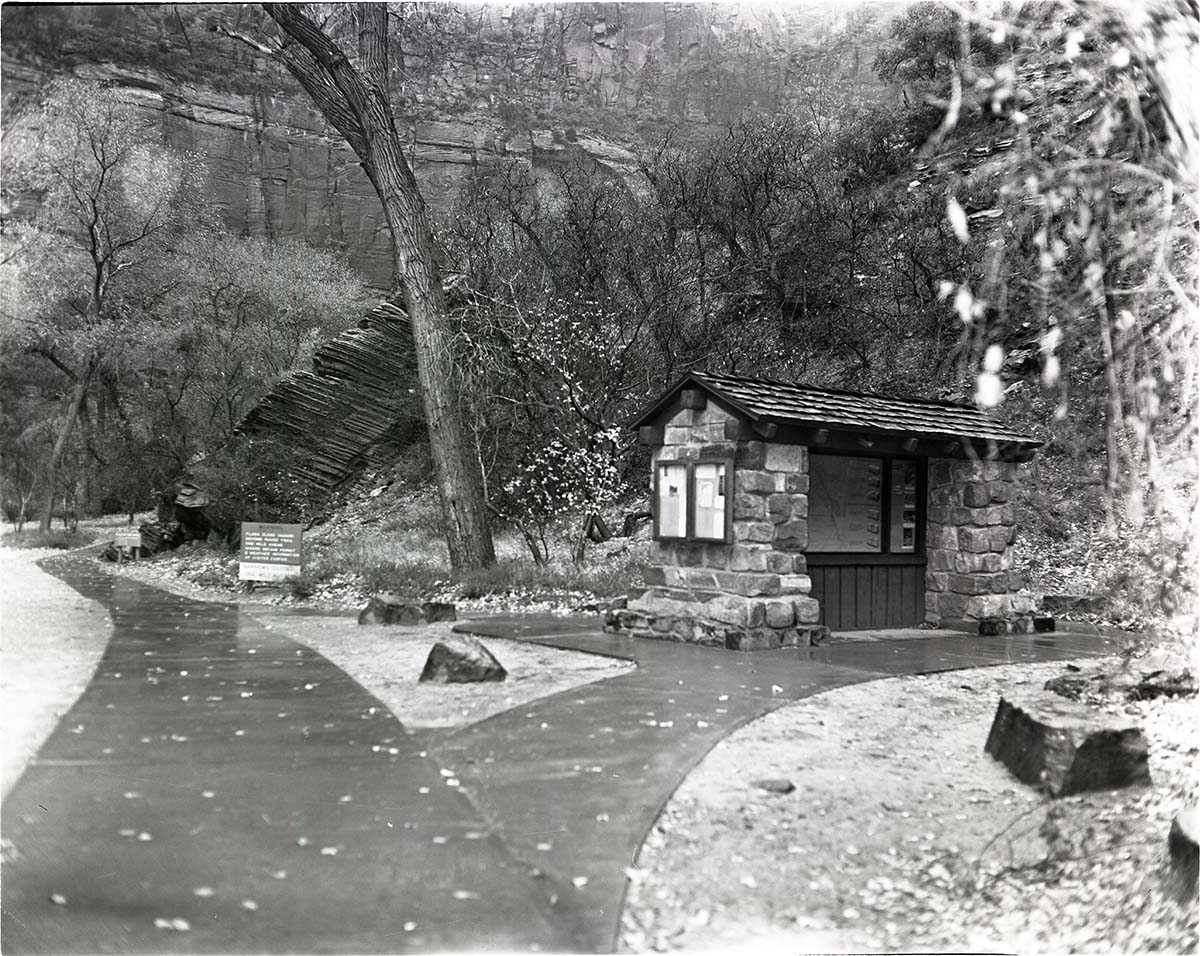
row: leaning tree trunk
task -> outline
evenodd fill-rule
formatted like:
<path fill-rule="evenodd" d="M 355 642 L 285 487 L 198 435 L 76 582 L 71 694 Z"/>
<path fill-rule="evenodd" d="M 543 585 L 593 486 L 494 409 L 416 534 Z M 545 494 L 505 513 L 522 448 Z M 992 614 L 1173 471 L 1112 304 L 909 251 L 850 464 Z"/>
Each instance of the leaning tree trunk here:
<path fill-rule="evenodd" d="M 390 231 L 405 304 L 411 324 L 432 456 L 441 497 L 451 563 L 455 567 L 482 567 L 494 562 L 495 556 L 476 459 L 461 419 L 451 343 L 447 334 L 445 302 L 430 223 L 412 172 L 402 156 L 398 136 L 380 136 L 371 143 L 370 160 L 363 164 L 383 203 Z"/>
<path fill-rule="evenodd" d="M 46 483 L 44 504 L 39 526 L 41 533 L 49 532 L 56 493 L 58 473 L 66 447 L 83 403 L 91 376 L 92 368 L 90 362 L 84 368 L 76 381 L 67 410 L 66 417 L 58 434 L 46 472 Z"/>
<path fill-rule="evenodd" d="M 245 37 L 238 37 L 283 62 L 328 120 L 347 139 L 380 198 L 391 235 L 396 269 L 412 330 L 432 456 L 442 503 L 450 561 L 454 568 L 479 568 L 495 562 L 495 555 L 477 463 L 471 453 L 458 407 L 454 360 L 447 326 L 444 296 L 435 257 L 435 243 L 426 208 L 402 149 L 388 93 L 387 8 L 379 2 L 353 6 L 352 17 L 357 30 L 358 62 L 352 65 L 342 50 L 298 4 L 264 4 L 264 9 L 293 42 L 271 48 Z"/>

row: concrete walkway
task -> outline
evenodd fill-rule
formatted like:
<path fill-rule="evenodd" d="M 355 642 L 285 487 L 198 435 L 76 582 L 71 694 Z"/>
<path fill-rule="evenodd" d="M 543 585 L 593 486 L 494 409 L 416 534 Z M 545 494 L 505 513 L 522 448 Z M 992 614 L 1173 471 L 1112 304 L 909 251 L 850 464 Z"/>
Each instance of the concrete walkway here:
<path fill-rule="evenodd" d="M 592 952 L 610 952 L 615 945 L 629 868 L 661 809 L 680 782 L 717 742 L 748 722 L 790 702 L 838 687 L 890 677 L 1009 663 L 1075 659 L 1114 653 L 1117 640 L 1078 633 L 992 639 L 941 630 L 924 639 L 838 643 L 816 648 L 743 653 L 605 634 L 593 618 L 515 616 L 461 624 L 455 629 L 474 634 L 536 641 L 558 647 L 612 655 L 638 662 L 637 670 L 489 718 L 439 743 L 440 752 L 516 856 L 534 862 L 560 889 Z M 571 881 L 583 877 L 588 883 L 578 888 Z"/>
<path fill-rule="evenodd" d="M 47 564 L 49 569 L 110 611 L 116 631 L 95 679 L 46 744 L 3 806 L 5 952 L 385 952 L 478 949 L 612 951 L 629 867 L 664 801 L 714 743 L 750 720 L 786 703 L 833 688 L 889 676 L 1010 662 L 1077 658 L 1111 653 L 1111 640 L 1069 635 L 989 639 L 958 635 L 743 654 L 605 635 L 594 618 L 496 619 L 463 625 L 463 630 L 628 658 L 640 666 L 627 674 L 551 697 L 449 734 L 410 734 L 362 688 L 323 658 L 223 605 L 201 604 L 101 572 L 83 558 Z"/>
<path fill-rule="evenodd" d="M 3 934 L 5 952 L 103 953 L 228 952 L 371 953 L 480 948 L 576 950 L 581 943 L 431 755 L 371 696 L 321 656 L 251 623 L 233 607 L 193 602 L 101 571 L 78 557 L 44 565 L 111 611 L 115 633 L 91 685 L 57 728 L 4 803 Z"/>

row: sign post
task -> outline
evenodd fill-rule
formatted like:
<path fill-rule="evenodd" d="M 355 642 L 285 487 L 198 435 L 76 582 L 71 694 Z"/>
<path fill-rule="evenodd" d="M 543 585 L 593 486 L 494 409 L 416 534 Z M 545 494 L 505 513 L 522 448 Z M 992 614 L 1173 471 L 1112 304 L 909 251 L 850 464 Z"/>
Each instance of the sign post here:
<path fill-rule="evenodd" d="M 303 524 L 279 524 L 256 522 L 241 522 L 241 546 L 239 568 L 239 580 L 251 582 L 277 582 L 302 572 L 302 544 Z"/>
<path fill-rule="evenodd" d="M 118 563 L 122 563 L 129 555 L 133 560 L 137 560 L 144 545 L 140 529 L 131 531 L 117 531 L 114 537 L 114 545 L 118 552 Z"/>

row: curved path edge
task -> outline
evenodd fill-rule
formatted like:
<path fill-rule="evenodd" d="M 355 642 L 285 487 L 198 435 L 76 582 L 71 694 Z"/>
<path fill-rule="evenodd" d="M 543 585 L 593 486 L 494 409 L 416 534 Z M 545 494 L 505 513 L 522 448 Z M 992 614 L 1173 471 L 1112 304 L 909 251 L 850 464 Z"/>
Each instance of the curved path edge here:
<path fill-rule="evenodd" d="M 926 637 L 745 653 L 637 638 L 604 632 L 597 617 L 513 616 L 463 622 L 454 629 L 480 637 L 502 637 L 631 660 L 639 667 L 599 684 L 549 697 L 460 730 L 437 745 L 444 762 L 456 769 L 475 801 L 496 825 L 516 856 L 533 862 L 569 889 L 570 903 L 593 952 L 612 952 L 616 948 L 629 877 L 643 843 L 675 790 L 715 746 L 744 725 L 787 704 L 842 687 L 887 678 L 985 666 L 1106 656 L 1119 649 L 1120 639 L 1089 630 L 989 638 L 941 630 Z"/>
<path fill-rule="evenodd" d="M 30 760 L 43 745 L 61 719 L 88 686 L 112 634 L 112 622 L 106 610 L 57 578 L 42 565 L 62 558 L 62 552 L 43 553 L 4 548 L 0 550 L 0 654 L 3 660 L 0 689 L 4 702 L 3 762 L 0 766 L 0 794 L 6 797 Z"/>

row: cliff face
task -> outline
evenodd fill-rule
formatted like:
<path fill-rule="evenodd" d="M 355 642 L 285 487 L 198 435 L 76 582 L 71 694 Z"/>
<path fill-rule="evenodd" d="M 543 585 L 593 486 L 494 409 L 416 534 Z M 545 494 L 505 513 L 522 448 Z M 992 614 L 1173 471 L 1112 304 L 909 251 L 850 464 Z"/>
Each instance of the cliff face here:
<path fill-rule="evenodd" d="M 394 99 L 414 170 L 434 215 L 448 215 L 461 184 L 475 166 L 514 156 L 527 160 L 542 174 L 575 149 L 612 176 L 630 177 L 635 169 L 634 143 L 670 124 L 704 124 L 729 119 L 745 108 L 779 109 L 811 64 L 805 59 L 816 47 L 845 34 L 847 13 L 824 7 L 756 8 L 733 5 L 581 3 L 406 8 L 400 31 Z M 53 76 L 68 73 L 113 84 L 158 117 L 167 143 L 205 156 L 212 199 L 231 231 L 251 235 L 285 235 L 339 248 L 373 285 L 388 289 L 392 281 L 386 227 L 378 201 L 353 155 L 290 78 L 264 58 L 211 30 L 218 21 L 249 31 L 272 28 L 256 6 L 5 6 L 3 13 L 3 95 L 9 109 Z M 847 59 L 853 82 L 860 72 L 857 55 Z"/>
<path fill-rule="evenodd" d="M 158 114 L 166 143 L 176 148 L 196 151 L 204 157 L 211 198 L 229 229 L 239 234 L 300 237 L 317 245 L 337 247 L 376 287 L 390 288 L 391 263 L 386 224 L 375 192 L 345 142 L 300 96 L 236 93 L 174 82 L 160 74 L 105 63 L 76 65 L 71 72 L 78 77 L 111 83 L 125 91 L 131 101 Z M 478 123 L 415 119 L 408 127 L 409 156 L 424 196 L 436 215 L 448 214 L 460 186 L 474 166 L 520 155 L 542 168 L 564 156 L 567 146 L 556 143 L 548 133 L 509 139 L 502 128 Z M 578 137 L 574 144 L 615 175 L 631 174 L 635 160 L 630 150 L 591 137 Z M 5 56 L 2 67 L 5 98 L 35 89 L 45 81 L 45 72 Z"/>

